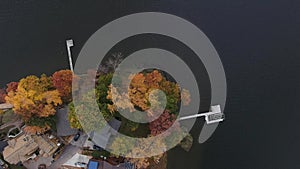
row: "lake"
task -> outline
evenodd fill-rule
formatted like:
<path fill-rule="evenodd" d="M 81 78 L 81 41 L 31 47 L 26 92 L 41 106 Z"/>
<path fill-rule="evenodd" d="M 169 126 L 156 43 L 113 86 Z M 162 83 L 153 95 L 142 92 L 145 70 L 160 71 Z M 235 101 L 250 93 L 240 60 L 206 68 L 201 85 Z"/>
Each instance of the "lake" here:
<path fill-rule="evenodd" d="M 11 81 L 15 81 L 27 75 L 33 74 L 38 75 L 42 73 L 51 74 L 56 70 L 68 68 L 68 61 L 65 44 L 65 39 L 72 38 L 76 44 L 72 51 L 75 60 L 83 45 L 93 33 L 108 22 L 125 15 L 138 12 L 155 11 L 173 14 L 183 18 L 195 24 L 207 35 L 217 50 L 223 63 L 227 79 L 228 96 L 225 110 L 226 118 L 225 122 L 221 123 L 212 137 L 205 144 L 199 144 L 195 141 L 192 150 L 188 153 L 179 148 L 172 149 L 169 154 L 168 169 L 291 169 L 300 168 L 299 154 L 300 146 L 299 122 L 300 116 L 299 110 L 300 90 L 299 70 L 300 64 L 299 54 L 300 34 L 300 1 L 292 0 L 272 0 L 259 1 L 233 0 L 229 1 L 219 0 L 204 1 L 196 0 L 181 1 L 177 0 L 130 0 L 75 1 L 67 0 L 63 1 L 55 0 L 48 1 L 30 0 L 1 0 L 0 5 L 0 43 L 1 71 L 0 85 L 2 86 Z M 196 141 L 204 121 L 200 118 L 197 122 L 192 131 Z"/>

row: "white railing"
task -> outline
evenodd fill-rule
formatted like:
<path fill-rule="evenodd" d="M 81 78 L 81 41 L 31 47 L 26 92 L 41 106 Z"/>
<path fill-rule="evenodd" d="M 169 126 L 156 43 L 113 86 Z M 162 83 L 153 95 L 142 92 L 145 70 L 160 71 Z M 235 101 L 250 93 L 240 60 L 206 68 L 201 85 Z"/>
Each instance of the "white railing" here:
<path fill-rule="evenodd" d="M 221 112 L 221 110 L 220 105 L 214 105 L 216 106 L 211 106 L 210 111 L 206 113 L 197 114 L 188 116 L 182 117 L 179 118 L 180 121 L 185 120 L 201 117 L 205 117 L 205 120 L 207 124 L 210 124 L 219 122 L 224 121 L 225 117 L 224 113 Z"/>

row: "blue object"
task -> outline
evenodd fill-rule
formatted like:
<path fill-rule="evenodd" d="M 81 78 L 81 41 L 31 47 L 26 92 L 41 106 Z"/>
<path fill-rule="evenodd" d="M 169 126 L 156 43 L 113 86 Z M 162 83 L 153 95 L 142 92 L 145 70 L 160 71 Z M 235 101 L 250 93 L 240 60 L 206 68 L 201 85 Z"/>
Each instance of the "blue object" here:
<path fill-rule="evenodd" d="M 99 166 L 98 162 L 94 161 L 90 161 L 88 165 L 88 169 L 98 169 L 98 164 Z"/>

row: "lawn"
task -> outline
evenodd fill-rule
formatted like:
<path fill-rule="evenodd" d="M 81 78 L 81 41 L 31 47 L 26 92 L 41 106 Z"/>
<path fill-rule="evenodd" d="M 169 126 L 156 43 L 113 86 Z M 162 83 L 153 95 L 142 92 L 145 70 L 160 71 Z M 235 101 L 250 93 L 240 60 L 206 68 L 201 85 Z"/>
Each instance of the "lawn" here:
<path fill-rule="evenodd" d="M 7 112 L 6 110 L 2 116 L 2 119 L 1 124 L 3 124 L 13 122 L 17 120 L 17 118 L 16 114 L 13 114 L 15 113 L 11 110 L 7 110 Z"/>

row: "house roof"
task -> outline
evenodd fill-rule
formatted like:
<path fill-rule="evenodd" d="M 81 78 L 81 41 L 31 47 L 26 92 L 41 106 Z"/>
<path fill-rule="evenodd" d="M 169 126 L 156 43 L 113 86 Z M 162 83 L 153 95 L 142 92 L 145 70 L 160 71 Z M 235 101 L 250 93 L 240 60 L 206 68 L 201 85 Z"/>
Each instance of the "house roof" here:
<path fill-rule="evenodd" d="M 88 169 L 98 169 L 99 163 L 96 161 L 90 161 L 88 165 Z"/>
<path fill-rule="evenodd" d="M 132 169 L 134 169 L 130 167 L 132 166 L 128 167 L 126 167 L 126 163 L 122 163 L 116 166 L 112 165 L 109 163 L 105 161 L 98 161 L 90 160 L 88 164 L 88 169 L 128 169 L 126 168 Z"/>
<path fill-rule="evenodd" d="M 40 149 L 49 156 L 53 154 L 57 149 L 58 148 L 56 144 L 49 140 L 41 136 L 33 135 L 28 135 L 24 134 L 14 139 L 8 141 L 8 146 L 5 147 L 3 152 L 3 156 L 5 160 L 11 164 L 17 164 L 18 162 L 22 162 L 27 161 L 30 156 L 37 150 Z"/>
<path fill-rule="evenodd" d="M 115 135 L 117 131 L 118 131 L 121 124 L 121 122 L 119 120 L 113 119 L 111 120 L 106 124 L 107 125 L 103 127 L 101 131 L 94 131 L 90 132 L 89 136 L 93 141 L 95 144 L 103 148 L 106 148 L 107 145 L 110 137 L 112 136 L 110 135 Z"/>
<path fill-rule="evenodd" d="M 3 152 L 5 147 L 8 145 L 7 141 L 0 141 L 0 152 Z"/>
<path fill-rule="evenodd" d="M 31 136 L 27 135 L 24 134 L 17 138 L 9 141 L 8 142 L 9 145 L 6 147 L 5 148 L 3 152 L 3 156 L 6 161 L 12 164 L 16 164 L 21 161 L 22 162 L 26 161 L 31 154 L 38 149 L 39 146 L 38 145 Z"/>
<path fill-rule="evenodd" d="M 77 162 L 82 162 L 88 164 L 90 159 L 92 158 L 91 156 L 81 155 L 83 154 L 76 153 L 74 156 L 65 163 L 64 162 L 63 166 L 78 167 L 74 164 Z"/>
<path fill-rule="evenodd" d="M 57 135 L 60 136 L 68 136 L 73 135 L 77 133 L 77 129 L 75 129 L 71 128 L 68 118 L 68 108 L 66 105 L 65 107 L 58 110 L 56 114 L 57 116 L 56 129 L 57 127 Z"/>
<path fill-rule="evenodd" d="M 37 144 L 38 144 L 40 149 L 43 150 L 44 153 L 47 153 L 47 155 L 52 155 L 58 148 L 58 146 L 53 142 L 44 136 L 38 136 L 34 135 L 32 136 L 34 140 Z"/>

